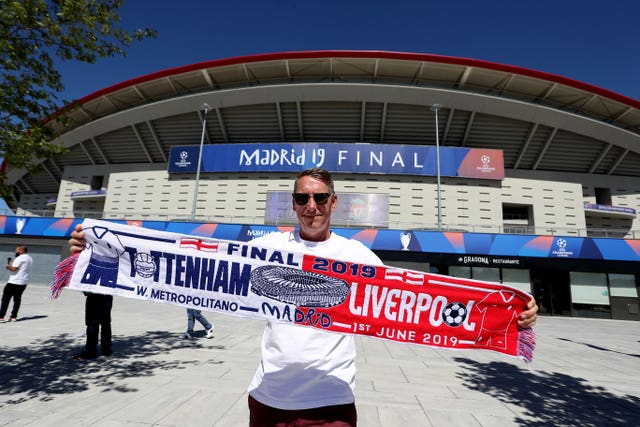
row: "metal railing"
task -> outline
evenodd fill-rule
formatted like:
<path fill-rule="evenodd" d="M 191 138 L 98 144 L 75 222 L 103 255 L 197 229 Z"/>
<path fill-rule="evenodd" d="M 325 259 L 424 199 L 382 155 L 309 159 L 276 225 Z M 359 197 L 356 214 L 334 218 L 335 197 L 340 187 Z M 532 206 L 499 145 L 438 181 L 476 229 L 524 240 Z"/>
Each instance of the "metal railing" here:
<path fill-rule="evenodd" d="M 617 228 L 586 228 L 516 225 L 464 224 L 443 224 L 439 228 L 437 223 L 398 221 L 389 221 L 385 223 L 372 225 L 362 225 L 361 223 L 345 221 L 340 223 L 334 223 L 335 227 L 348 228 L 374 228 L 400 230 L 462 232 L 501 234 L 542 235 L 576 237 L 619 238 L 617 239 L 640 239 L 640 230 Z M 63 211 L 45 210 L 19 211 L 15 213 L 10 210 L 0 211 L 0 215 L 11 216 L 77 218 L 83 218 L 152 221 L 170 221 L 259 225 L 296 225 L 291 220 L 265 223 L 264 216 L 219 215 L 192 215 L 186 212 L 156 212 L 76 211 Z"/>

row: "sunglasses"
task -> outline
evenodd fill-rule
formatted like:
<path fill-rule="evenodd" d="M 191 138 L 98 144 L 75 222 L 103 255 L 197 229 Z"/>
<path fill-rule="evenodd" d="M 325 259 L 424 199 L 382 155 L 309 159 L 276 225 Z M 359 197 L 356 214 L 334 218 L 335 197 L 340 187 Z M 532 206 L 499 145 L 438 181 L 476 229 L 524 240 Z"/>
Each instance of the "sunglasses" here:
<path fill-rule="evenodd" d="M 314 193 L 313 196 L 314 202 L 318 205 L 324 205 L 328 203 L 330 196 L 331 198 L 332 193 Z M 303 206 L 308 203 L 311 196 L 305 193 L 293 193 L 292 195 L 294 200 L 297 205 Z"/>

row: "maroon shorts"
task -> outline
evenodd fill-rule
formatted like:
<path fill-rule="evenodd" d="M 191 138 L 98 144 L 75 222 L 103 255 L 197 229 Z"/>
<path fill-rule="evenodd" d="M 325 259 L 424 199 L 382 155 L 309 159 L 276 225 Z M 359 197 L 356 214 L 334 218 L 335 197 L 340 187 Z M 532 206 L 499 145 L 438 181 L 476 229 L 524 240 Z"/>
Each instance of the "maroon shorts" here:
<path fill-rule="evenodd" d="M 357 421 L 357 415 L 355 403 L 299 410 L 284 410 L 271 407 L 261 403 L 249 396 L 248 401 L 250 416 L 250 427 L 356 427 Z"/>

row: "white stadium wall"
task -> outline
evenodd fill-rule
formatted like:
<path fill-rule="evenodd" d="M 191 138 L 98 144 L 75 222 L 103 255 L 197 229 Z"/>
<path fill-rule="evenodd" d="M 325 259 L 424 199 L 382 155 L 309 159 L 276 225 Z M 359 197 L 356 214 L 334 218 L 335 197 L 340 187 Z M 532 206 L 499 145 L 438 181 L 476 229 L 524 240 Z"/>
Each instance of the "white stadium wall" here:
<path fill-rule="evenodd" d="M 507 170 L 504 181 L 496 181 L 455 178 L 443 178 L 441 182 L 442 220 L 447 227 L 476 231 L 494 231 L 503 225 L 503 205 L 531 206 L 530 226 L 535 227 L 536 234 L 555 234 L 578 235 L 588 228 L 620 228 L 620 218 L 603 216 L 592 217 L 585 215 L 584 202 L 595 203 L 595 187 L 606 187 L 612 189 L 612 204 L 640 210 L 640 178 L 607 176 L 553 172 L 526 172 Z M 106 218 L 134 217 L 159 220 L 188 219 L 192 210 L 194 190 L 193 175 L 169 175 L 164 167 L 141 164 L 66 167 L 58 195 L 22 197 L 20 214 L 34 214 L 46 208 L 46 200 L 57 196 L 55 215 L 62 217 L 98 214 Z M 200 178 L 196 216 L 206 221 L 263 224 L 267 191 L 291 191 L 294 174 L 281 173 L 203 174 Z M 421 177 L 390 175 L 357 175 L 335 174 L 337 193 L 381 193 L 389 195 L 389 227 L 394 228 L 428 228 L 437 225 L 437 187 L 435 177 Z M 104 176 L 103 187 L 108 192 L 101 200 L 71 200 L 71 192 L 90 190 L 92 176 Z M 639 229 L 640 225 L 636 218 L 627 229 Z"/>

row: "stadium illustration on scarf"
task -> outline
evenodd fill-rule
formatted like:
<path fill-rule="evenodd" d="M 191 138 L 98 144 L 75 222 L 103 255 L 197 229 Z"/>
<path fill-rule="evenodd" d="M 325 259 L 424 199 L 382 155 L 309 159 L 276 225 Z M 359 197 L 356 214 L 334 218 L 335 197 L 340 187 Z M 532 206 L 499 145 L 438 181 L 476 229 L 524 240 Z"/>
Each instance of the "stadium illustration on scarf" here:
<path fill-rule="evenodd" d="M 246 242 L 212 239 L 130 226 L 87 218 L 83 223 L 86 249 L 58 264 L 51 288 L 53 298 L 57 298 L 64 288 L 159 302 L 241 317 L 287 323 L 341 333 L 353 334 L 439 348 L 489 350 L 532 361 L 536 336 L 532 329 L 519 329 L 516 319 L 531 298 L 526 292 L 501 284 L 446 276 L 393 267 L 367 265 L 256 246 Z"/>

